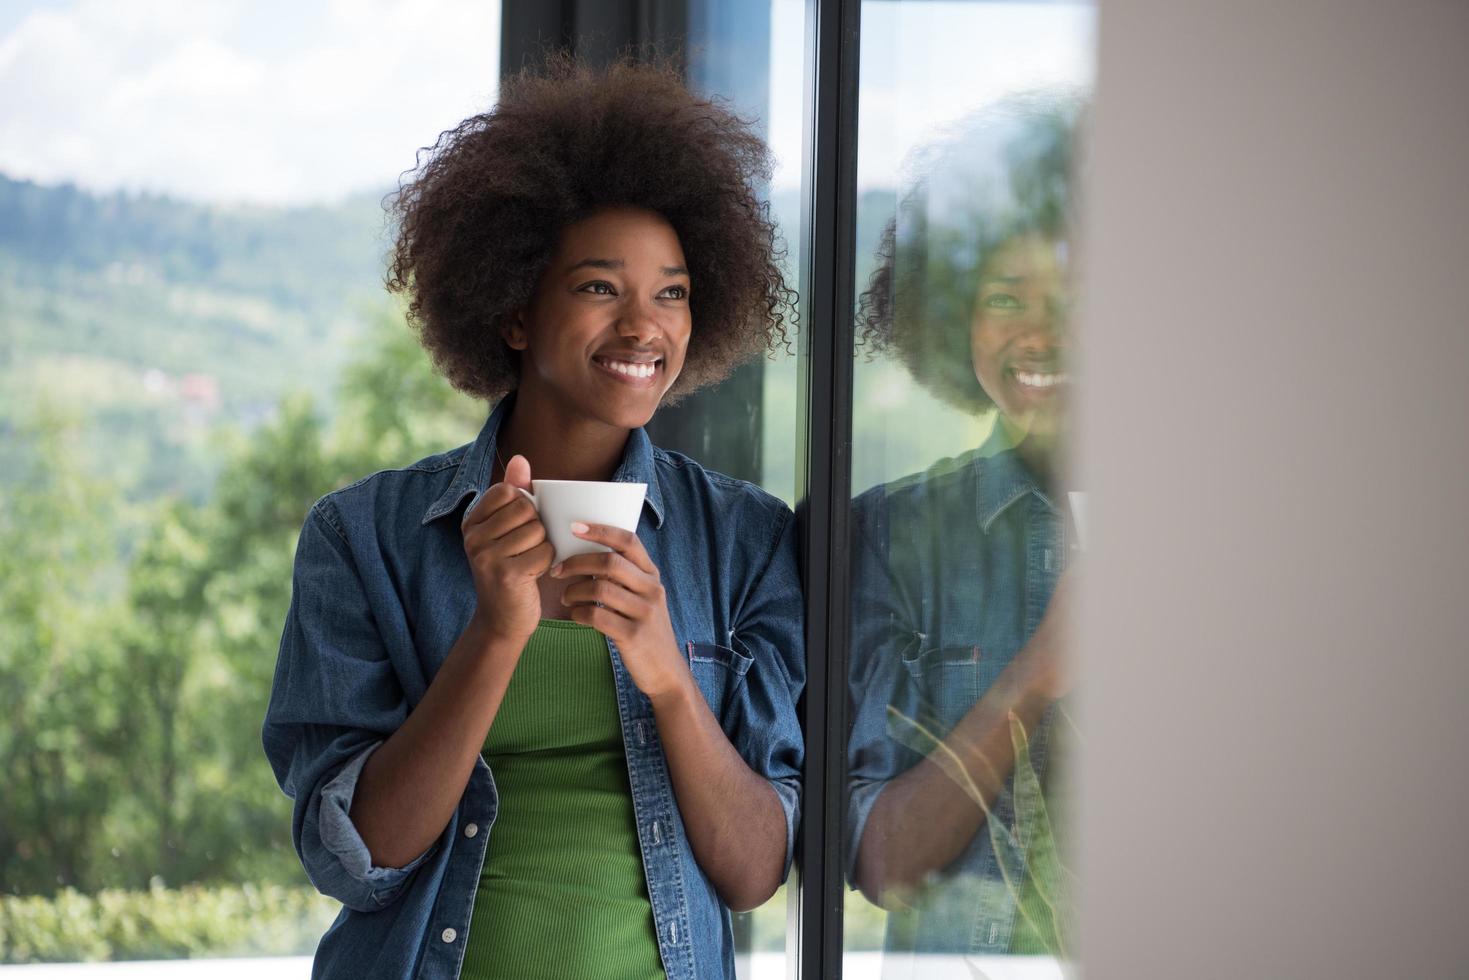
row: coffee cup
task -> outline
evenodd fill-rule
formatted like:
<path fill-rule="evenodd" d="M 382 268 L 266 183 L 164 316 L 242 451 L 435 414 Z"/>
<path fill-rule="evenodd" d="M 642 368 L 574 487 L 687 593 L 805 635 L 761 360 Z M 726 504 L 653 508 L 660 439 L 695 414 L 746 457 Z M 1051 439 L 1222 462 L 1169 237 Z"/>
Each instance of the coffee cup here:
<path fill-rule="evenodd" d="M 574 536 L 570 526 L 575 522 L 610 526 L 636 532 L 646 491 L 646 484 L 638 483 L 555 480 L 532 480 L 532 491 L 517 488 L 536 508 L 554 549 L 556 563 L 577 555 L 611 551 L 608 547 Z"/>

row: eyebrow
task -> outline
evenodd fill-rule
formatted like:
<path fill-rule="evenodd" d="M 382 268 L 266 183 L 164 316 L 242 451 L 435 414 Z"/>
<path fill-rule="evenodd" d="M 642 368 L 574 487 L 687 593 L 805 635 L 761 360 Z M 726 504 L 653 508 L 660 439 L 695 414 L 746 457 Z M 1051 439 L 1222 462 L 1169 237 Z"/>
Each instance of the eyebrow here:
<path fill-rule="evenodd" d="M 620 260 L 593 258 L 585 258 L 567 268 L 567 272 L 570 273 L 582 268 L 592 268 L 614 270 L 621 270 L 624 266 L 624 262 Z"/>
<path fill-rule="evenodd" d="M 620 271 L 625 267 L 625 263 L 622 259 L 585 258 L 567 268 L 568 274 L 582 268 L 605 269 L 615 271 Z M 661 269 L 662 275 L 667 276 L 688 275 L 688 269 L 683 266 L 666 266 Z"/>
<path fill-rule="evenodd" d="M 1022 283 L 1026 277 L 1022 276 L 995 276 L 988 275 L 981 277 L 980 281 L 981 285 L 993 284 L 1006 285 L 1014 285 Z"/>

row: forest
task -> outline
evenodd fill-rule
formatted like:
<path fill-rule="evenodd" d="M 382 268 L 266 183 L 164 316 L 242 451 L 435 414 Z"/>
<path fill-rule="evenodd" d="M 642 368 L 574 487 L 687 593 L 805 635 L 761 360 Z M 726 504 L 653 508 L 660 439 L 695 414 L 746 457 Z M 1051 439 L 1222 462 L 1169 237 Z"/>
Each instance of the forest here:
<path fill-rule="evenodd" d="M 264 762 L 258 737 L 289 592 L 295 537 L 313 500 L 367 472 L 407 462 L 473 438 L 484 408 L 455 393 L 434 374 L 399 310 L 380 289 L 382 211 L 375 196 L 329 208 L 229 211 L 149 197 L 105 196 L 0 179 L 0 752 L 5 774 L 0 811 L 0 962 L 308 951 L 335 908 L 310 892 L 289 841 L 289 806 Z"/>

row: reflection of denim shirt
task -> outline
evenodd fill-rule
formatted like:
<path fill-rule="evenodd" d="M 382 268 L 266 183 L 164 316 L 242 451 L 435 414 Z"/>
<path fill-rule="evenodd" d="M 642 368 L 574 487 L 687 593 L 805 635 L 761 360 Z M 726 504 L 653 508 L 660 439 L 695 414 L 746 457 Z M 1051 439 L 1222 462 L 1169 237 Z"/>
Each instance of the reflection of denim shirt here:
<path fill-rule="evenodd" d="M 887 782 L 921 761 L 911 728 L 898 715 L 921 722 L 938 736 L 946 734 L 993 683 L 1034 632 L 1047 607 L 1065 561 L 1064 521 L 1013 449 L 998 452 L 989 444 L 960 458 L 943 460 L 923 472 L 868 491 L 854 501 L 853 619 L 847 856 L 849 877 L 871 807 Z M 911 907 L 889 914 L 889 948 L 956 953 L 1007 952 L 1015 918 L 1016 894 L 1004 882 L 987 827 L 982 826 L 968 847 L 949 867 L 930 876 Z M 1014 826 L 1015 798 L 1009 782 L 993 810 L 1003 826 Z M 1048 724 L 1031 738 L 1032 764 L 1044 774 Z"/>
<path fill-rule="evenodd" d="M 476 602 L 459 527 L 466 502 L 490 479 L 496 433 L 511 400 L 502 400 L 473 444 L 396 471 L 381 472 L 321 499 L 310 512 L 298 544 L 293 589 L 264 730 L 264 747 L 282 788 L 294 801 L 293 838 L 308 875 L 317 888 L 346 906 L 318 947 L 313 978 L 452 980 L 459 975 L 475 892 L 499 803 L 493 772 L 479 759 L 458 806 L 437 842 L 404 868 L 377 867 L 348 815 L 357 780 L 367 756 L 403 723 L 468 623 Z M 662 574 L 673 628 L 702 692 L 737 751 L 755 772 L 770 780 L 785 812 L 787 868 L 797 819 L 802 742 L 794 705 L 804 681 L 802 606 L 792 515 L 782 502 L 747 483 L 705 471 L 686 457 L 654 448 L 641 429 L 633 431 L 615 480 L 649 485 L 638 536 Z M 731 918 L 692 855 L 649 701 L 636 688 L 609 640 L 634 811 L 662 962 L 670 980 L 734 976 Z"/>

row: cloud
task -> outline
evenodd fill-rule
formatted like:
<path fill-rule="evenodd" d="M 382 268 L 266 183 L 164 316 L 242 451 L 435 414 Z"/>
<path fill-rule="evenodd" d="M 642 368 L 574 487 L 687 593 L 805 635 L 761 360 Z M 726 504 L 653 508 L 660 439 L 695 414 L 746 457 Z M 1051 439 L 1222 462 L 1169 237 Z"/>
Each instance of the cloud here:
<path fill-rule="evenodd" d="M 898 185 L 914 151 L 944 136 L 966 116 L 1011 96 L 1033 90 L 1089 89 L 1093 73 L 1094 11 L 1090 4 L 928 3 L 865 5 L 861 57 L 862 84 L 858 131 L 859 189 Z"/>
<path fill-rule="evenodd" d="M 109 0 L 82 0 L 63 9 L 35 10 L 0 40 L 0 165 L 0 172 L 48 182 L 70 180 L 95 189 L 144 189 L 202 200 L 285 204 L 332 200 L 357 190 L 382 188 L 414 163 L 414 151 L 466 116 L 489 106 L 495 97 L 499 42 L 499 4 L 480 0 L 325 0 L 317 3 L 220 0 L 206 4 L 161 0 L 118 4 Z"/>

